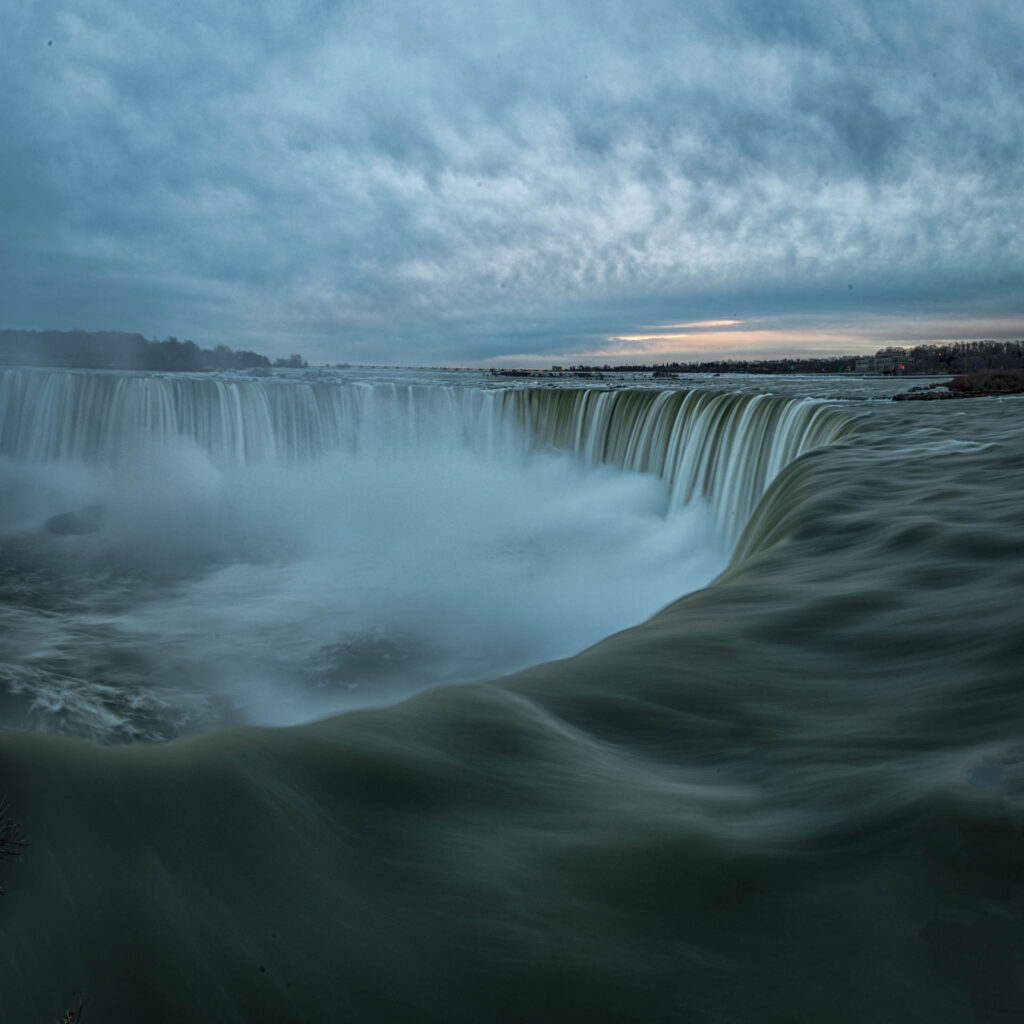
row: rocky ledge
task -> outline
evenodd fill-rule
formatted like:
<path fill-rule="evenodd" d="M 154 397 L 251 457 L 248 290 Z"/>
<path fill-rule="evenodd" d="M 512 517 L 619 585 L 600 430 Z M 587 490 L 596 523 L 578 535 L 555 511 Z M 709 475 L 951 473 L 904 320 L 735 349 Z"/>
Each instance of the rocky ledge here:
<path fill-rule="evenodd" d="M 958 376 L 943 384 L 935 384 L 911 388 L 908 392 L 893 396 L 893 401 L 916 400 L 927 401 L 1010 394 L 1024 393 L 1024 369 L 1007 369 L 1005 370 L 984 370 Z"/>

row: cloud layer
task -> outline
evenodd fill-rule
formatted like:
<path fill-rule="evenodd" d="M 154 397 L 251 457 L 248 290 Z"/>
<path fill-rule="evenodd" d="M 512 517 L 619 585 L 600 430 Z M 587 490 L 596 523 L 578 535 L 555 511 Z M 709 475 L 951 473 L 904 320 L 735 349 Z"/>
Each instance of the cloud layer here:
<path fill-rule="evenodd" d="M 615 352 L 614 339 L 671 334 L 663 325 L 733 318 L 757 329 L 728 342 L 740 352 L 792 331 L 795 348 L 837 333 L 863 348 L 913 332 L 916 321 L 969 338 L 982 317 L 1012 335 L 1024 334 L 1024 151 L 1024 7 L 1010 2 L 717 3 L 702 11 L 671 3 L 384 3 L 167 4 L 83 0 L 72 8 L 39 1 L 12 12 L 1 87 L 0 188 L 4 197 L 2 326 L 121 328 L 240 344 L 334 361 L 454 362 Z M 621 343 L 619 352 L 670 354 L 662 340 Z M 677 329 L 679 353 L 702 348 Z"/>

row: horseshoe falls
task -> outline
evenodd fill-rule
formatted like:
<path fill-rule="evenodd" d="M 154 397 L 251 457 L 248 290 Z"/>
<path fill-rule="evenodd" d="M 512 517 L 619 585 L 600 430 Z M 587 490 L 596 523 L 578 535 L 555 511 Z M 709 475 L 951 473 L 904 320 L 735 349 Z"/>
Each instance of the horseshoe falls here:
<path fill-rule="evenodd" d="M 0 793 L 29 843 L 20 857 L 0 859 L 0 1022 L 50 1021 L 87 999 L 86 1021 L 343 1021 L 1006 1022 L 1024 1014 L 1024 628 L 1024 404 L 1019 397 L 888 403 L 901 381 L 699 378 L 662 389 L 629 377 L 605 387 L 503 387 L 483 374 L 347 371 L 337 378 L 161 376 L 0 368 Z"/>
<path fill-rule="evenodd" d="M 0 375 L 7 531 L 12 552 L 4 661 L 6 724 L 110 739 L 159 739 L 231 722 L 287 724 L 397 699 L 431 686 L 494 676 L 581 650 L 620 628 L 637 624 L 679 595 L 708 583 L 724 567 L 729 548 L 767 483 L 788 459 L 840 436 L 850 423 L 821 402 L 697 392 L 502 390 L 390 381 L 344 384 L 12 370 Z"/>

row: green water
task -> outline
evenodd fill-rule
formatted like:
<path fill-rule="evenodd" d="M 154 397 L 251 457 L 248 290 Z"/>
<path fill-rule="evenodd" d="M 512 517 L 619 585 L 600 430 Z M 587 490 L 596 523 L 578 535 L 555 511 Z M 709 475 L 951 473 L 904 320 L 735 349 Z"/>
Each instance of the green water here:
<path fill-rule="evenodd" d="M 101 747 L 56 735 L 2 734 L 0 779 L 31 843 L 21 860 L 0 863 L 9 893 L 0 900 L 0 1020 L 7 1024 L 54 1020 L 85 993 L 87 1021 L 301 1021 L 996 1022 L 1024 1020 L 1024 401 L 1011 398 L 939 403 L 849 402 L 861 429 L 788 465 L 756 509 L 721 579 L 579 655 L 494 682 L 435 690 L 386 709 L 361 711 L 290 729 L 231 729 L 157 746 Z"/>

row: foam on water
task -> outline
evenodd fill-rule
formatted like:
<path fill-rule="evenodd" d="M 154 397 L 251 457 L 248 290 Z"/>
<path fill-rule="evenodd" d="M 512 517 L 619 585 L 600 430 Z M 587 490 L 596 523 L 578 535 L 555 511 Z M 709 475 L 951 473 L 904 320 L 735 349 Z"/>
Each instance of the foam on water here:
<path fill-rule="evenodd" d="M 339 454 L 299 467 L 250 467 L 223 471 L 220 493 L 231 498 L 209 503 L 199 524 L 195 501 L 188 502 L 189 528 L 233 554 L 228 563 L 163 588 L 152 598 L 107 620 L 131 648 L 161 650 L 158 677 L 170 685 L 183 678 L 202 678 L 252 721 L 280 724 L 393 699 L 432 685 L 489 676 L 581 650 L 614 630 L 643 620 L 678 594 L 707 583 L 724 564 L 725 550 L 706 511 L 697 505 L 667 516 L 664 488 L 655 478 L 584 469 L 567 456 L 540 453 L 517 463 L 489 463 L 466 449 L 432 457 L 421 451 L 382 463 Z M 122 522 L 116 513 L 111 525 L 136 558 L 160 549 L 165 517 L 134 512 Z"/>

